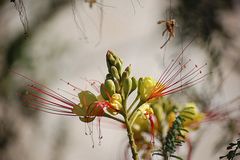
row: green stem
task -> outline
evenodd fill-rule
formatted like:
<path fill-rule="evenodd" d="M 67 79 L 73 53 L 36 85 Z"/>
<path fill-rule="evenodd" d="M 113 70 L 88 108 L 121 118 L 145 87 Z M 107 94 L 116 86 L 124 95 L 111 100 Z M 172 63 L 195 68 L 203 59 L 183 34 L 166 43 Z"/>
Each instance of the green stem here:
<path fill-rule="evenodd" d="M 167 154 L 163 154 L 164 158 L 164 160 L 169 160 L 169 158 Z"/>
<path fill-rule="evenodd" d="M 112 116 L 106 113 L 105 112 L 104 117 L 105 117 L 115 120 L 121 123 L 125 124 L 125 121 L 122 120 Z"/>
<path fill-rule="evenodd" d="M 164 146 L 165 144 L 165 140 L 163 134 L 163 126 L 160 120 L 158 118 L 160 126 L 159 128 L 160 128 L 159 132 L 161 133 L 160 136 L 160 141 L 163 147 L 162 148 L 163 154 L 162 155 L 164 160 L 169 160 L 169 157 L 167 151 L 166 151 Z"/>
<path fill-rule="evenodd" d="M 131 119 L 133 115 L 141 105 L 145 103 L 146 102 L 140 101 L 136 107 L 131 113 L 128 119 L 129 121 Z"/>
<path fill-rule="evenodd" d="M 135 115 L 134 113 L 131 119 L 129 119 L 130 125 L 132 127 L 135 121 L 140 114 L 141 116 L 141 112 L 137 111 L 136 111 Z"/>
<path fill-rule="evenodd" d="M 128 120 L 127 116 L 125 116 L 125 122 L 127 130 L 129 140 L 130 148 L 131 146 L 132 158 L 135 160 L 139 160 L 138 155 L 137 146 L 136 146 L 132 130 Z"/>
<path fill-rule="evenodd" d="M 134 137 L 134 133 L 132 132 L 132 128 L 131 128 L 127 114 L 126 107 L 126 100 L 124 100 L 123 103 L 124 114 L 123 114 L 125 122 L 125 123 L 127 130 L 129 142 L 131 148 L 132 156 L 133 160 L 139 160 L 138 155 L 137 147 L 135 143 Z"/>
<path fill-rule="evenodd" d="M 139 95 L 138 95 L 128 109 L 127 112 L 128 114 L 130 112 L 132 108 L 138 100 L 139 99 Z"/>

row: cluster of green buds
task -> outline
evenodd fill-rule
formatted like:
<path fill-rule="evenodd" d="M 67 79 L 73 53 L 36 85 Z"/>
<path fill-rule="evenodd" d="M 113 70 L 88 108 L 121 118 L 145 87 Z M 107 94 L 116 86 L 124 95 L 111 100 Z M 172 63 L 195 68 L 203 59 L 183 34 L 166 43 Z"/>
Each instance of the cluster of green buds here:
<path fill-rule="evenodd" d="M 100 86 L 101 95 L 104 99 L 109 101 L 112 106 L 112 108 L 108 108 L 109 113 L 114 114 L 114 115 L 120 112 L 121 114 L 122 110 L 122 102 L 127 99 L 127 98 L 131 92 L 132 93 L 137 87 L 138 82 L 135 77 L 130 77 L 131 69 L 131 65 L 127 66 L 124 71 L 122 71 L 123 65 L 123 63 L 121 59 L 112 52 L 108 51 L 106 55 L 106 60 L 108 69 L 108 73 L 106 76 L 105 82 Z"/>

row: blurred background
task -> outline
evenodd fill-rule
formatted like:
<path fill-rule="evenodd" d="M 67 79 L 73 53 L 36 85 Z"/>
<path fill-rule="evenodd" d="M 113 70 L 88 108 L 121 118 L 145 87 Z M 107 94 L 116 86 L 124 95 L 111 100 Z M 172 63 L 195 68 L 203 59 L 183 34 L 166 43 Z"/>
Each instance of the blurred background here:
<path fill-rule="evenodd" d="M 203 72 L 212 73 L 201 83 L 192 88 L 174 95 L 175 102 L 182 103 L 189 101 L 195 101 L 203 112 L 212 110 L 227 114 L 227 118 L 221 121 L 215 121 L 203 124 L 200 129 L 191 136 L 193 143 L 192 160 L 209 160 L 216 159 L 226 153 L 225 147 L 238 136 L 240 128 L 239 110 L 240 96 L 240 53 L 240 1 L 236 0 L 171 0 L 154 0 L 150 1 L 140 0 L 102 0 L 92 5 L 82 0 L 43 0 L 39 1 L 27 0 L 9 0 L 0 2 L 0 114 L 0 160 L 7 160 L 39 160 L 77 160 L 91 159 L 120 160 L 125 159 L 125 152 L 128 140 L 125 132 L 120 125 L 103 119 L 102 129 L 103 139 L 99 146 L 96 132 L 93 137 L 95 145 L 93 149 L 91 137 L 85 135 L 85 125 L 77 118 L 51 115 L 28 109 L 19 96 L 24 92 L 27 81 L 9 71 L 14 70 L 27 76 L 56 90 L 59 88 L 71 91 L 70 87 L 58 79 L 62 79 L 72 82 L 82 88 L 86 86 L 85 78 L 103 81 L 107 70 L 105 62 L 105 55 L 107 50 L 111 50 L 119 55 L 124 61 L 125 65 L 132 64 L 133 73 L 136 77 L 147 76 L 159 77 L 164 67 L 181 52 L 182 48 L 194 37 L 196 38 L 184 54 L 184 58 L 193 60 L 191 65 L 209 63 Z M 160 49 L 161 45 L 166 41 L 168 37 L 162 37 L 162 33 L 165 28 L 164 24 L 156 24 L 160 20 L 170 19 L 170 17 L 175 19 L 177 23 L 176 32 L 176 37 L 170 40 L 164 48 Z M 181 154 L 186 157 L 184 149 Z"/>

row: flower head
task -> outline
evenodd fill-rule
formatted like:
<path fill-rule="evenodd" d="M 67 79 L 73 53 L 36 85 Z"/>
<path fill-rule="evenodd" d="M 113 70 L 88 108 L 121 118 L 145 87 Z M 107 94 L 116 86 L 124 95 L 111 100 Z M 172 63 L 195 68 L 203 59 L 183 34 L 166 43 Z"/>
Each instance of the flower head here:
<path fill-rule="evenodd" d="M 131 120 L 131 126 L 135 127 L 136 131 L 137 130 L 145 128 L 146 129 L 145 125 L 142 124 L 144 124 L 143 120 L 148 120 L 149 120 L 150 124 L 151 140 L 151 142 L 155 143 L 154 142 L 154 113 L 152 108 L 151 108 L 149 103 L 144 103 L 144 104 L 140 106 L 135 114 Z M 140 127 L 136 122 L 138 122 L 142 123 Z M 146 121 L 145 122 L 146 125 Z M 142 129 L 141 131 L 143 131 Z"/>
<path fill-rule="evenodd" d="M 104 115 L 104 108 L 112 108 L 111 104 L 107 101 L 103 100 L 98 100 L 96 96 L 92 93 L 89 91 L 83 91 L 78 88 L 74 86 L 68 82 L 67 83 L 76 89 L 77 89 L 81 92 L 77 95 L 79 96 L 74 95 L 74 100 L 66 97 L 44 85 L 41 84 L 21 74 L 16 72 L 13 72 L 16 74 L 28 80 L 33 83 L 31 85 L 27 85 L 28 89 L 26 93 L 28 93 L 23 96 L 23 100 L 27 103 L 30 108 L 44 112 L 57 115 L 74 116 L 78 116 L 82 122 L 89 122 L 93 121 L 96 117 L 100 117 Z M 75 97 L 78 97 L 78 99 L 76 98 Z"/>
<path fill-rule="evenodd" d="M 104 108 L 107 107 L 111 107 L 111 105 L 109 102 L 105 101 L 99 101 L 95 95 L 89 91 L 83 91 L 78 94 L 80 101 L 80 103 L 79 104 L 74 106 L 72 112 L 78 116 L 79 116 L 80 120 L 84 122 L 89 122 L 93 121 L 96 116 L 100 117 L 104 115 Z"/>
<path fill-rule="evenodd" d="M 142 79 L 139 82 L 139 91 L 140 97 L 142 101 L 146 101 L 150 96 L 156 84 L 156 81 L 151 77 L 146 77 Z"/>
<path fill-rule="evenodd" d="M 109 102 L 111 106 L 112 107 L 107 108 L 107 109 L 110 113 L 114 115 L 118 114 L 118 113 L 122 108 L 122 99 L 120 94 L 114 93 L 111 97 Z"/>
<path fill-rule="evenodd" d="M 151 108 L 149 103 L 144 103 L 144 104 L 140 106 L 138 110 L 141 114 L 141 116 L 145 119 L 149 119 L 153 114 L 154 113 L 152 108 Z"/>

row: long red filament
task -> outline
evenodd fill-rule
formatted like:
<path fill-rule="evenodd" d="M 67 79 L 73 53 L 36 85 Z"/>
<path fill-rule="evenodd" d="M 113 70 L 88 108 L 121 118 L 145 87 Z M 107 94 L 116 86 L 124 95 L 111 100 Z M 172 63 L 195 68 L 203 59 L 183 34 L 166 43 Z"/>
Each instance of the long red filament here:
<path fill-rule="evenodd" d="M 194 40 L 196 38 L 193 38 L 183 49 L 176 59 L 171 61 L 171 62 L 164 71 L 158 80 L 151 94 L 148 99 L 150 99 L 161 96 L 165 95 L 182 90 L 191 86 L 197 81 L 205 77 L 205 75 L 199 78 L 197 78 L 199 74 L 201 74 L 200 68 L 201 70 L 206 64 L 198 68 L 197 65 L 188 72 L 183 76 L 181 75 L 183 70 L 185 69 L 187 64 L 192 60 L 190 59 L 182 64 L 180 60 L 184 52 L 187 48 Z M 176 80 L 176 79 L 180 74 L 180 78 Z M 180 83 L 182 84 L 180 85 L 176 85 Z M 200 73 L 197 72 L 200 71 Z"/>
<path fill-rule="evenodd" d="M 54 99 L 66 104 L 70 106 L 75 106 L 76 104 L 70 100 L 64 97 L 63 99 L 62 96 L 60 97 L 57 95 L 55 95 L 47 91 L 36 87 L 37 86 L 32 85 L 30 86 L 28 87 L 30 87 L 34 90 L 38 92 L 39 93 L 45 94 L 46 95 Z"/>
<path fill-rule="evenodd" d="M 154 145 L 155 142 L 154 137 L 154 124 L 153 115 L 149 115 L 149 119 L 151 127 L 151 141 Z"/>
<path fill-rule="evenodd" d="M 67 106 L 54 102 L 51 101 L 37 95 L 33 93 L 30 93 L 28 97 L 31 98 L 30 96 L 37 98 L 35 99 L 43 100 L 40 102 L 47 104 L 48 101 L 48 104 L 54 105 L 54 106 L 62 108 L 69 110 L 72 110 L 73 108 L 73 106 L 69 106 L 71 107 Z M 33 101 L 33 98 L 32 99 Z"/>
<path fill-rule="evenodd" d="M 47 89 L 48 90 L 62 98 L 66 100 L 67 101 L 71 101 L 69 102 L 75 103 L 65 97 L 61 95 L 53 90 L 44 85 L 37 82 L 31 79 L 26 76 L 19 73 L 15 71 L 12 70 L 10 71 L 17 75 L 24 78 L 25 79 L 31 82 L 32 82 L 37 85 L 42 87 L 43 88 Z"/>
<path fill-rule="evenodd" d="M 73 84 L 62 79 L 59 79 L 62 81 L 73 88 L 74 90 L 78 89 L 77 90 L 81 91 L 83 90 L 79 88 L 74 85 Z"/>

